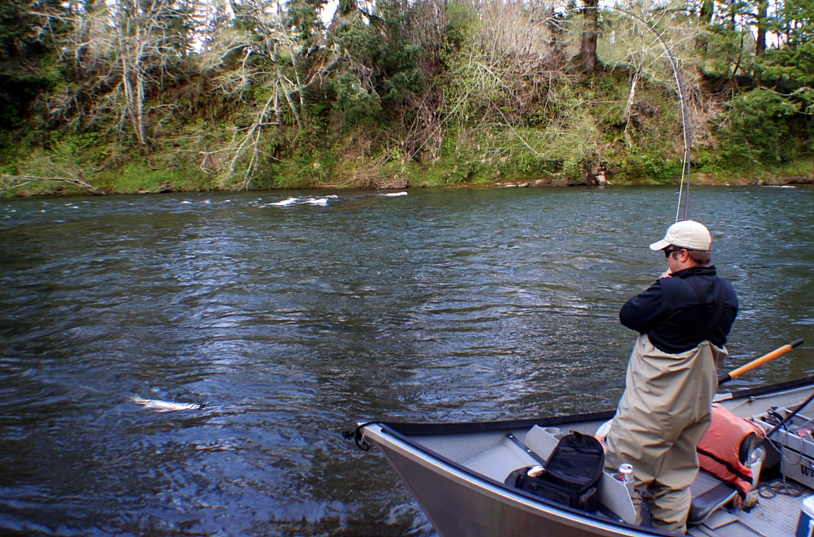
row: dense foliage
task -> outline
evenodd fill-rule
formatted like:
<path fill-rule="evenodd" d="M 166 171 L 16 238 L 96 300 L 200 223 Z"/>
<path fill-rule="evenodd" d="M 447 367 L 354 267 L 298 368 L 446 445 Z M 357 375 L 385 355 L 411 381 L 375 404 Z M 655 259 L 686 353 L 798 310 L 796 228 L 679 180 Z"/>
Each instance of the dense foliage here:
<path fill-rule="evenodd" d="M 670 181 L 682 173 L 682 121 L 675 76 L 664 50 L 666 45 L 678 65 L 693 136 L 694 167 L 728 177 L 774 172 L 809 172 L 814 149 L 814 0 L 705 0 L 701 3 L 616 8 L 508 0 L 382 0 L 378 2 L 305 0 L 27 0 L 5 0 L 0 9 L 0 186 L 6 193 L 26 194 L 78 188 L 94 191 L 152 191 L 180 189 L 347 186 L 388 187 L 486 182 L 499 179 L 538 180 L 563 184 L 587 180 L 601 172 L 619 181 Z"/>

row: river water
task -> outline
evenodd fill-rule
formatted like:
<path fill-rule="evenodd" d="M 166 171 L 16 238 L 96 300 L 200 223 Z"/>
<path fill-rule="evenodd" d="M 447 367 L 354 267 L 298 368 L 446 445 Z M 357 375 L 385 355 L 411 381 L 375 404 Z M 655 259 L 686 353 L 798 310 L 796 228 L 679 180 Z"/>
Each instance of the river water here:
<path fill-rule="evenodd" d="M 0 202 L 0 531 L 11 535 L 432 536 L 433 530 L 378 452 L 361 453 L 340 434 L 369 419 L 455 421 L 503 419 L 611 409 L 622 393 L 626 363 L 635 334 L 618 324 L 617 312 L 626 299 L 647 287 L 667 267 L 662 254 L 647 249 L 675 218 L 675 188 L 616 187 L 607 189 L 474 189 L 414 191 L 399 196 L 343 191 L 309 202 L 309 192 L 268 192 L 13 200 Z M 814 345 L 814 190 L 806 188 L 704 187 L 692 191 L 691 215 L 713 229 L 715 263 L 740 294 L 741 312 L 730 335 L 728 371 L 800 336 Z M 799 377 L 814 370 L 814 346 L 804 346 L 731 384 L 744 386 Z M 133 402 L 134 397 L 206 405 L 203 409 L 161 413 Z"/>

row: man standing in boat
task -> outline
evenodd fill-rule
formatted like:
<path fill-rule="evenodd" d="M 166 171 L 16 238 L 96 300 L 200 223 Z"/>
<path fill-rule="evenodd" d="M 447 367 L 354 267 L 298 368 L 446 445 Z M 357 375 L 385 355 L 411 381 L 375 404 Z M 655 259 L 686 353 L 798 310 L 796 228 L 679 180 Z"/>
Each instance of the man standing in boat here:
<path fill-rule="evenodd" d="M 728 354 L 724 347 L 727 336 L 738 312 L 738 299 L 731 284 L 717 275 L 716 268 L 710 264 L 712 243 L 708 229 L 698 222 L 687 220 L 671 225 L 663 240 L 650 245 L 650 249 L 664 251 L 669 267 L 651 287 L 627 301 L 620 311 L 620 319 L 623 325 L 640 333 L 630 358 L 626 376 L 626 389 L 619 403 L 607 440 L 607 469 L 614 472 L 621 463 L 632 463 L 635 483 L 634 501 L 641 521 L 641 506 L 643 502 L 649 509 L 654 528 L 681 534 L 686 533 L 691 497 L 689 488 L 697 474 L 699 466 L 696 449 L 711 421 L 711 405 L 717 389 L 717 364 Z"/>

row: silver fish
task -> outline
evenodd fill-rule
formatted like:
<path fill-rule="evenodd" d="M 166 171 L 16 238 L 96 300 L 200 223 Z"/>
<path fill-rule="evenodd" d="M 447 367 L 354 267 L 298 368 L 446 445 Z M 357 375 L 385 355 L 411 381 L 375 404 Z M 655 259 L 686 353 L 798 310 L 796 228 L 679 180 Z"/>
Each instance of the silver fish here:
<path fill-rule="evenodd" d="M 171 412 L 189 410 L 197 410 L 202 409 L 205 405 L 205 403 L 178 403 L 152 399 L 145 399 L 137 396 L 132 398 L 132 402 L 141 405 L 146 408 L 158 412 Z"/>

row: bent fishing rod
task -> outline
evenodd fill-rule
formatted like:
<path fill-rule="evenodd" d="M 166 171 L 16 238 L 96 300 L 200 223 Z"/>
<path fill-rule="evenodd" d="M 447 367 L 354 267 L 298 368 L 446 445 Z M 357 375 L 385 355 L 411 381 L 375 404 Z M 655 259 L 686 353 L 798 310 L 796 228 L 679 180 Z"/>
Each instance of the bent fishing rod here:
<path fill-rule="evenodd" d="M 686 176 L 686 193 L 684 199 L 684 208 L 683 219 L 687 220 L 689 216 L 689 201 L 692 136 L 689 113 L 684 85 L 679 68 L 677 60 L 664 37 L 643 17 L 625 9 L 613 6 L 585 6 L 581 8 L 572 8 L 564 9 L 563 12 L 579 12 L 587 10 L 593 10 L 599 12 L 603 10 L 615 11 L 631 18 L 639 23 L 651 34 L 655 37 L 666 53 L 676 83 L 682 119 L 682 134 L 684 149 L 682 172 L 675 221 L 678 222 L 682 203 L 682 196 Z M 551 16 L 545 20 L 551 20 Z"/>

